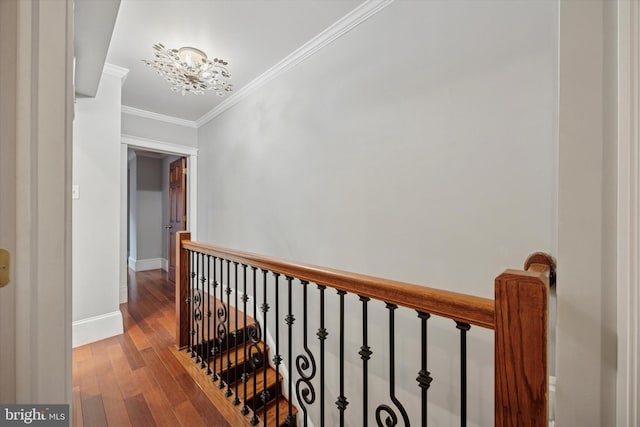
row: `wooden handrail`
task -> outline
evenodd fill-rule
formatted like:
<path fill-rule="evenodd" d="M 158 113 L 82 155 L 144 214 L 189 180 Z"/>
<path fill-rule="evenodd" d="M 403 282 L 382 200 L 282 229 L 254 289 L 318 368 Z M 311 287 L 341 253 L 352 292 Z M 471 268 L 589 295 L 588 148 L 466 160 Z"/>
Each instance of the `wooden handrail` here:
<path fill-rule="evenodd" d="M 366 297 L 474 325 L 494 329 L 494 301 L 490 299 L 380 278 L 333 269 L 289 261 L 182 239 L 183 235 L 175 240 L 182 243 L 183 248 L 268 270 L 288 276 Z"/>

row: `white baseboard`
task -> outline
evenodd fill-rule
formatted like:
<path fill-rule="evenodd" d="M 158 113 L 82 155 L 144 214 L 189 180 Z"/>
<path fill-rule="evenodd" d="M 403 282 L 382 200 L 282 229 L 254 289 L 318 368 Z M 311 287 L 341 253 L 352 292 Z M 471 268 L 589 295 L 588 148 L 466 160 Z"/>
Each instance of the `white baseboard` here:
<path fill-rule="evenodd" d="M 144 259 L 140 260 L 136 260 L 130 257 L 128 261 L 129 268 L 137 272 L 142 271 L 158 269 L 163 269 L 163 263 L 164 259 L 162 258 Z"/>
<path fill-rule="evenodd" d="M 162 268 L 164 271 L 168 271 L 168 260 L 163 258 L 162 261 Z"/>
<path fill-rule="evenodd" d="M 121 312 L 119 310 L 113 312 L 76 321 L 72 323 L 72 347 L 75 347 L 101 340 L 113 336 L 118 335 L 123 333 L 123 321 Z"/>

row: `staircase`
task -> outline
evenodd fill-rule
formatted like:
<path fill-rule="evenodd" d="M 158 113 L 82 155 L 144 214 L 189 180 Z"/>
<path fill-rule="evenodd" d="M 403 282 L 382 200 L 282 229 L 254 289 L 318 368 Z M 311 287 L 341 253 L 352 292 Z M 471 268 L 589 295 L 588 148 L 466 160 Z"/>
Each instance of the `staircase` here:
<path fill-rule="evenodd" d="M 245 314 L 230 307 L 228 325 L 230 332 L 222 339 L 203 339 L 200 344 L 192 348 L 179 350 L 173 346 L 171 350 L 193 379 L 232 426 L 295 426 L 298 409 L 283 396 L 283 377 L 272 367 L 264 363 L 265 359 L 273 360 L 269 347 L 262 341 L 252 342 L 249 338 L 251 328 L 256 326 L 255 320 L 247 316 L 244 324 Z M 211 318 L 208 333 L 203 326 L 203 333 L 213 337 L 212 327 L 214 323 Z M 260 357 L 250 357 L 257 349 L 262 353 Z M 222 305 L 216 300 L 217 306 Z M 215 306 L 212 301 L 209 306 Z"/>

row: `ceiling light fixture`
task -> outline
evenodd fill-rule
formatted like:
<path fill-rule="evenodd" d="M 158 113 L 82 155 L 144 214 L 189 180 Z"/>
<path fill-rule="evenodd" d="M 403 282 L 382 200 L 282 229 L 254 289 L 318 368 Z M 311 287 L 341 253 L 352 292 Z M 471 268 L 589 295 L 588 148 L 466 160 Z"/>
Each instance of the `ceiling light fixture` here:
<path fill-rule="evenodd" d="M 147 65 L 153 68 L 172 85 L 171 90 L 179 92 L 183 95 L 188 92 L 193 94 L 200 95 L 209 90 L 214 90 L 219 97 L 233 90 L 232 85 L 227 81 L 231 77 L 227 68 L 228 62 L 218 58 L 209 60 L 204 52 L 192 47 L 184 47 L 177 49 L 169 49 L 159 43 L 152 46 L 155 50 L 153 61 L 141 60 Z"/>

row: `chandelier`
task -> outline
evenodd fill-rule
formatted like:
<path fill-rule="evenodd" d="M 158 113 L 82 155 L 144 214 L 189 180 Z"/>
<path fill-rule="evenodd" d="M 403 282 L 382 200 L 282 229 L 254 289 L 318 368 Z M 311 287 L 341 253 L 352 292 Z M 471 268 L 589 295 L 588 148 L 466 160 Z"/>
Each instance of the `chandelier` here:
<path fill-rule="evenodd" d="M 202 95 L 205 91 L 214 90 L 219 97 L 233 90 L 232 85 L 227 81 L 231 77 L 227 68 L 228 63 L 222 59 L 216 58 L 210 60 L 204 52 L 192 47 L 184 47 L 177 49 L 169 49 L 159 43 L 152 46 L 155 50 L 153 61 L 141 60 L 147 65 L 153 68 L 172 85 L 171 89 L 184 95 L 188 92 L 197 95 Z"/>

